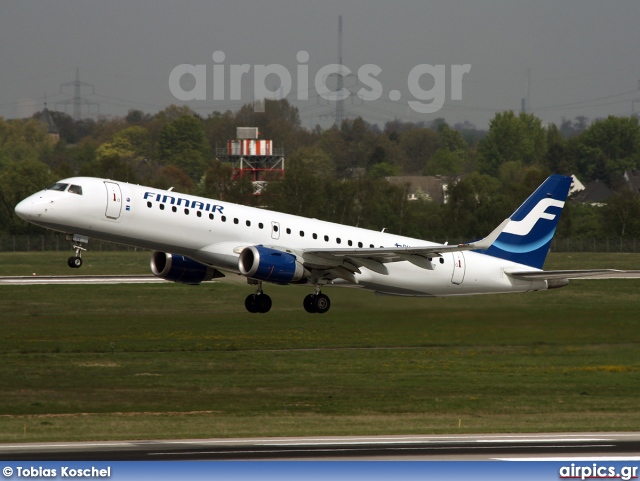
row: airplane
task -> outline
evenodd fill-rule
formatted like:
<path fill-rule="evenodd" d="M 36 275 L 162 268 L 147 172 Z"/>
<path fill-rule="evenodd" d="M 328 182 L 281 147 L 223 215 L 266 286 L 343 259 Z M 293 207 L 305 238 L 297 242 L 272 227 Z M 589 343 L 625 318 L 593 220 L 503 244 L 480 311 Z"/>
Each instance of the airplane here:
<path fill-rule="evenodd" d="M 119 243 L 152 250 L 150 265 L 153 274 L 165 280 L 194 285 L 225 276 L 245 278 L 256 290 L 245 298 L 245 308 L 252 313 L 266 313 L 272 308 L 272 300 L 263 290 L 264 284 L 305 285 L 314 290 L 303 299 L 303 308 L 310 313 L 326 313 L 330 308 L 330 298 L 321 290 L 328 286 L 357 287 L 387 295 L 439 297 L 546 290 L 566 286 L 569 279 L 591 277 L 637 277 L 632 272 L 606 269 L 542 271 L 571 183 L 571 177 L 551 174 L 516 211 L 483 239 L 455 245 L 442 244 L 308 218 L 160 189 L 99 178 L 75 177 L 64 179 L 26 198 L 15 207 L 16 214 L 28 222 L 66 234 L 74 243 L 75 255 L 68 259 L 69 268 L 79 268 L 90 238 Z"/>

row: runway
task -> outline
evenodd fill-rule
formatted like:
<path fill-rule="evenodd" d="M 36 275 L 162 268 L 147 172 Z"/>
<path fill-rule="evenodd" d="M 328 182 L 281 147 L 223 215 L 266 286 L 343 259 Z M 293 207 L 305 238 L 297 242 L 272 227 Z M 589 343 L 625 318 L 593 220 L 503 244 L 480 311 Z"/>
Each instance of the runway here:
<path fill-rule="evenodd" d="M 170 281 L 149 274 L 147 275 L 75 275 L 41 276 L 37 275 L 27 276 L 0 276 L 0 285 L 43 285 L 56 284 L 79 285 L 106 284 L 134 284 L 157 283 L 166 283 Z M 578 280 L 583 280 L 633 278 L 640 278 L 640 270 L 633 270 L 629 271 L 612 271 L 606 272 L 586 278 L 581 278 Z M 204 281 L 205 284 L 218 282 L 218 280 Z M 571 275 L 567 276 L 571 279 Z"/>
<path fill-rule="evenodd" d="M 42 285 L 57 284 L 80 285 L 103 284 L 143 283 L 164 283 L 168 281 L 150 274 L 148 275 L 124 275 L 117 276 L 103 275 L 49 276 L 0 276 L 0 285 Z"/>
<path fill-rule="evenodd" d="M 367 437 L 315 437 L 293 438 L 184 440 L 150 441 L 118 441 L 63 443 L 8 444 L 0 445 L 0 460 L 78 461 L 87 460 L 102 461 L 155 460 L 399 460 L 467 460 L 471 461 L 486 460 L 631 460 L 640 461 L 640 432 L 629 433 L 508 434 L 482 435 L 381 436 Z"/>

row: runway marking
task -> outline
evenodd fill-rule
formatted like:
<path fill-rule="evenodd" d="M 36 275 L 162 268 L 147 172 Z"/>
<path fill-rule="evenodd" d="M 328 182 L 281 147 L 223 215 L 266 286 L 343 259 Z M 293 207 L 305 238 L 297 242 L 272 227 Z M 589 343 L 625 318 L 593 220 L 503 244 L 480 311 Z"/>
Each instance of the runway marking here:
<path fill-rule="evenodd" d="M 38 285 L 61 284 L 78 285 L 97 284 L 112 284 L 135 283 L 158 283 L 167 282 L 166 280 L 152 275 L 123 275 L 119 276 L 105 275 L 78 275 L 76 276 L 4 276 L 0 277 L 0 285 Z"/>
<path fill-rule="evenodd" d="M 490 435 L 479 436 L 473 435 L 439 436 L 415 436 L 401 437 L 397 436 L 387 437 L 364 437 L 346 438 L 342 437 L 330 438 L 300 438 L 296 441 L 285 442 L 284 440 L 275 438 L 267 439 L 238 439 L 202 441 L 205 442 L 217 443 L 267 443 L 271 444 L 275 443 L 291 445 L 300 444 L 321 443 L 338 442 L 342 444 L 347 443 L 359 443 L 384 441 L 385 442 L 419 442 L 461 440 L 461 442 L 507 442 L 520 441 L 531 442 L 546 441 L 550 442 L 559 441 L 612 441 L 612 436 L 584 437 L 584 434 L 541 435 L 541 437 L 532 437 L 530 433 L 525 435 L 499 435 L 494 437 Z M 196 440 L 194 441 L 173 441 L 176 443 L 182 443 L 189 444 L 200 442 Z M 627 436 L 638 436 L 630 434 Z"/>
<path fill-rule="evenodd" d="M 274 451 L 265 449 L 261 450 L 207 451 L 180 452 L 176 453 L 172 452 L 157 452 L 145 453 L 150 456 L 172 456 L 195 455 L 230 454 L 282 454 L 303 452 L 311 454 L 321 452 L 345 452 L 354 453 L 360 451 L 369 451 L 371 450 L 363 446 L 362 448 L 336 448 L 326 449 L 322 448 L 314 449 L 287 449 Z M 389 448 L 388 451 L 412 451 L 425 450 L 429 451 L 446 450 L 460 450 L 471 449 L 467 446 L 431 446 L 429 447 L 413 447 Z M 567 448 L 567 445 L 529 446 L 522 446 L 518 445 L 519 448 L 529 449 L 544 448 Z M 583 445 L 571 446 L 571 448 L 601 448 L 616 447 L 612 444 L 603 444 L 601 445 Z M 471 448 L 480 450 L 501 449 L 501 446 L 479 446 Z M 541 461 L 546 458 L 540 458 Z M 497 458 L 495 460 L 502 460 Z M 529 458 L 522 458 L 525 460 Z"/>
<path fill-rule="evenodd" d="M 349 440 L 342 438 L 302 438 L 294 442 L 287 442 L 281 439 L 228 439 L 206 440 L 179 440 L 157 441 L 129 441 L 74 443 L 23 444 L 5 445 L 0 446 L 0 450 L 9 448 L 29 448 L 56 447 L 60 448 L 77 447 L 103 447 L 107 446 L 118 447 L 140 446 L 141 444 L 158 445 L 224 445 L 234 444 L 284 446 L 320 445 L 334 443 L 342 445 L 374 444 L 405 444 L 454 442 L 465 443 L 471 442 L 478 443 L 510 443 L 515 441 L 532 443 L 573 442 L 600 442 L 613 441 L 613 437 L 595 437 L 591 438 L 569 435 L 545 435 L 539 438 L 528 435 L 507 435 L 495 437 L 487 436 L 480 437 L 471 435 L 430 437 L 432 436 L 356 438 Z M 633 433 L 625 435 L 634 437 Z"/>

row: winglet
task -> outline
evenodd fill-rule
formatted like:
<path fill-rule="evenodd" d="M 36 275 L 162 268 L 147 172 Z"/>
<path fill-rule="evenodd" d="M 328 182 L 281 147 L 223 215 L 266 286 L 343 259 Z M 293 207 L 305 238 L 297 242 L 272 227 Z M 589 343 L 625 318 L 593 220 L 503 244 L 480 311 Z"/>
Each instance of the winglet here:
<path fill-rule="evenodd" d="M 511 220 L 507 218 L 485 238 L 471 244 L 473 247 L 473 249 L 486 250 L 490 248 L 497 239 Z"/>

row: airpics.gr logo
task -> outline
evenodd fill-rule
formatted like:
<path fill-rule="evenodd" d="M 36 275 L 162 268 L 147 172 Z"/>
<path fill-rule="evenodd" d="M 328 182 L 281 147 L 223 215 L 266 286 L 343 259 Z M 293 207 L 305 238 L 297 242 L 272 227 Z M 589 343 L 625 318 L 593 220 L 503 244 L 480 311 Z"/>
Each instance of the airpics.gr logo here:
<path fill-rule="evenodd" d="M 247 98 L 254 99 L 254 112 L 264 112 L 264 99 L 280 100 L 288 97 L 292 90 L 293 76 L 287 68 L 279 64 L 258 65 L 242 64 L 225 65 L 226 54 L 221 51 L 215 51 L 212 55 L 212 77 L 208 79 L 208 66 L 204 64 L 180 64 L 173 68 L 169 76 L 169 88 L 173 96 L 180 101 L 211 100 L 243 100 L 242 89 L 242 77 L 253 72 L 253 89 L 252 96 Z M 408 73 L 406 86 L 413 99 L 407 100 L 407 105 L 416 112 L 426 114 L 438 112 L 443 106 L 446 98 L 447 76 L 447 65 L 417 64 Z M 342 85 L 345 77 L 354 75 L 351 69 L 341 64 L 329 64 L 320 68 L 315 74 L 313 85 L 318 96 L 325 100 L 337 102 L 348 98 L 355 93 Z M 375 101 L 381 99 L 385 93 L 385 89 L 377 77 L 381 74 L 382 68 L 374 64 L 364 64 L 357 71 L 358 84 L 363 86 L 354 94 L 363 101 Z M 296 100 L 309 100 L 309 52 L 302 50 L 296 54 Z M 450 100 L 462 100 L 462 77 L 472 69 L 470 64 L 449 66 Z M 392 89 L 387 91 L 387 98 L 394 102 L 400 101 L 402 97 L 400 90 Z M 186 90 L 180 85 L 184 76 L 190 76 L 195 80 L 195 84 L 190 90 Z M 266 81 L 268 76 L 276 76 L 279 80 L 279 86 L 274 90 L 267 88 Z M 326 81 L 331 77 L 339 77 L 336 90 L 330 90 Z M 420 85 L 433 81 L 433 86 L 427 90 Z"/>

